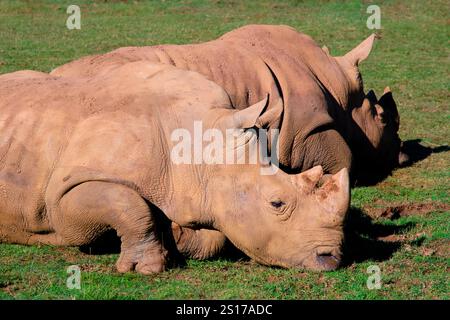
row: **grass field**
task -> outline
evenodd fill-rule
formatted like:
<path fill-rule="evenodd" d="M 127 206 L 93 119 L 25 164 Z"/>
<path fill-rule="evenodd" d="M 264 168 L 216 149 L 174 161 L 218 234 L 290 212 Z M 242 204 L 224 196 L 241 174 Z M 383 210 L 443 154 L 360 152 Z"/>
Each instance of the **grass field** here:
<path fill-rule="evenodd" d="M 381 37 L 368 60 L 361 67 L 366 89 L 373 88 L 380 94 L 386 84 L 390 86 L 398 103 L 401 116 L 401 137 L 415 154 L 416 162 L 410 167 L 396 170 L 391 177 L 375 186 L 354 189 L 348 228 L 349 232 L 346 265 L 337 271 L 320 273 L 262 267 L 248 260 L 223 259 L 208 261 L 188 261 L 187 267 L 152 276 L 116 273 L 113 266 L 118 255 L 86 255 L 75 248 L 31 247 L 0 244 L 0 299 L 232 299 L 449 299 L 450 235 L 449 183 L 450 179 L 450 155 L 448 144 L 450 139 L 449 80 L 449 4 L 448 0 L 426 1 L 380 1 L 382 30 L 377 31 Z M 215 38 L 232 29 L 249 23 L 286 24 L 312 36 L 319 44 L 326 44 L 334 56 L 344 53 L 372 33 L 366 26 L 368 1 L 246 1 L 89 1 L 81 0 L 59 1 L 6 1 L 0 1 L 0 73 L 29 69 L 45 71 L 84 55 L 105 52 L 121 46 L 198 42 Z M 81 6 L 81 30 L 68 30 L 65 26 L 67 16 L 66 9 L 71 3 Z M 77 264 L 82 270 L 81 290 L 69 290 L 66 286 L 66 267 Z M 377 265 L 381 272 L 381 289 L 369 290 L 366 285 L 368 276 L 367 267 Z"/>

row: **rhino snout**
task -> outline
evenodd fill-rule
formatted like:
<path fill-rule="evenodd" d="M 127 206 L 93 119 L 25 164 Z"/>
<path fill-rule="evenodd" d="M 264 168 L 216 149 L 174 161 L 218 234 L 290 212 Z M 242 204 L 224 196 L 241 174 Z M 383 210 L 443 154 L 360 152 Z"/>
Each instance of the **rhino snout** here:
<path fill-rule="evenodd" d="M 329 271 L 334 270 L 338 268 L 340 264 L 340 262 L 341 258 L 336 256 L 331 253 L 322 253 L 316 255 L 316 260 L 320 270 L 327 271 Z"/>
<path fill-rule="evenodd" d="M 314 271 L 330 271 L 335 270 L 341 265 L 342 256 L 339 249 L 324 249 L 318 250 L 314 252 L 302 262 L 302 264 L 298 266 L 299 268 L 306 269 Z"/>

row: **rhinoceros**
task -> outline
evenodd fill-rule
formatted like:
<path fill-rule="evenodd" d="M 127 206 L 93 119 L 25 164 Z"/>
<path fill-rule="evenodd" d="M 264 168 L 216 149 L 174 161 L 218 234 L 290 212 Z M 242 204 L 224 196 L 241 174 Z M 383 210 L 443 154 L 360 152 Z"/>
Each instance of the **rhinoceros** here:
<path fill-rule="evenodd" d="M 239 110 L 245 109 L 270 94 L 267 110 L 256 125 L 280 129 L 279 160 L 281 167 L 287 172 L 297 172 L 321 165 L 326 173 L 335 173 L 344 168 L 348 168 L 354 180 L 363 184 L 375 182 L 389 174 L 398 163 L 400 143 L 398 134 L 399 116 L 392 94 L 387 87 L 379 101 L 372 90 L 364 96 L 363 84 L 358 65 L 369 56 L 376 36 L 370 36 L 345 55 L 337 57 L 331 56 L 328 48 L 322 48 L 310 37 L 288 26 L 248 25 L 229 32 L 218 39 L 200 44 L 178 45 L 165 45 L 120 48 L 109 53 L 85 57 L 54 69 L 51 75 L 69 77 L 86 77 L 107 73 L 124 64 L 134 61 L 158 62 L 197 72 L 224 88 L 231 100 L 232 107 Z M 206 258 L 216 255 L 224 246 L 226 238 L 219 232 L 208 230 L 196 230 L 180 227 L 174 223 L 173 229 L 179 250 L 189 257 Z"/>
<path fill-rule="evenodd" d="M 365 99 L 362 78 L 357 66 L 368 57 L 375 39 L 374 33 L 345 55 L 337 57 L 331 56 L 327 47 L 322 48 L 310 37 L 287 26 L 259 25 L 248 25 L 229 32 L 218 39 L 200 44 L 178 45 L 161 45 L 142 47 L 124 47 L 105 54 L 84 57 L 57 68 L 50 73 L 59 76 L 89 76 L 106 72 L 128 62 L 140 60 L 170 64 L 179 68 L 196 71 L 223 87 L 230 97 L 233 108 L 243 109 L 261 100 L 269 93 L 270 99 L 264 121 L 269 128 L 280 129 L 279 146 L 279 162 L 285 172 L 297 172 L 321 165 L 326 173 L 335 173 L 344 167 L 349 168 L 352 180 L 364 184 L 375 182 L 389 174 L 398 163 L 401 142 L 398 135 L 399 117 L 391 92 L 386 92 L 378 103 L 372 91 L 369 99 Z"/>
<path fill-rule="evenodd" d="M 228 95 L 220 86 L 196 72 L 183 70 L 172 66 L 139 61 L 129 63 L 94 77 L 58 77 L 34 71 L 21 71 L 0 76 L 0 242 L 78 246 L 89 244 L 113 229 L 121 239 L 121 251 L 116 267 L 119 272 L 135 271 L 145 274 L 163 271 L 172 253 L 165 238 L 172 237 L 169 221 L 189 230 L 203 228 L 223 234 L 238 248 L 262 264 L 323 270 L 335 269 L 340 263 L 343 226 L 350 198 L 348 169 L 344 168 L 320 185 L 323 170 L 319 165 L 302 173 L 290 174 L 275 169 L 271 175 L 261 175 L 261 169 L 273 166 L 266 163 L 207 164 L 203 163 L 174 163 L 170 153 L 176 144 L 172 136 L 175 130 L 182 129 L 193 134 L 196 121 L 200 121 L 204 128 L 231 129 L 237 134 L 236 143 L 250 152 L 256 152 L 251 146 L 259 140 L 258 135 L 251 130 L 267 113 L 268 97 L 242 110 L 233 109 Z"/>

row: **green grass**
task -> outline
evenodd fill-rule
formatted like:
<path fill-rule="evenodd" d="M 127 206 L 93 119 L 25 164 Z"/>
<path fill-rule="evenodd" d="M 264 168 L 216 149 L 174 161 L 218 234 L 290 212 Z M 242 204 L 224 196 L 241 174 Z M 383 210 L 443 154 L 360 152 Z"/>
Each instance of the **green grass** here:
<path fill-rule="evenodd" d="M 449 199 L 450 153 L 442 148 L 408 168 L 396 170 L 392 176 L 374 187 L 356 188 L 352 193 L 352 233 L 347 266 L 336 271 L 323 273 L 266 268 L 249 261 L 216 260 L 208 261 L 188 261 L 187 267 L 152 276 L 133 274 L 120 275 L 113 269 L 117 255 L 86 255 L 74 248 L 30 247 L 0 244 L 0 299 L 193 299 L 197 298 L 300 299 L 449 299 L 450 235 Z M 215 38 L 232 29 L 249 23 L 288 24 L 310 35 L 320 44 L 326 44 L 334 55 L 343 54 L 371 33 L 366 27 L 368 1 L 348 1 L 336 3 L 325 1 L 196 1 L 30 1 L 0 1 L 0 74 L 25 69 L 48 71 L 59 65 L 85 55 L 104 52 L 122 46 L 198 42 Z M 386 84 L 390 86 L 398 103 L 401 116 L 401 136 L 403 140 L 422 139 L 424 146 L 434 147 L 447 145 L 450 137 L 449 126 L 449 21 L 448 1 L 378 1 L 382 17 L 381 37 L 370 57 L 361 67 L 366 88 L 373 88 L 380 94 Z M 369 219 L 369 215 L 377 210 L 406 203 L 411 204 L 430 203 L 429 212 L 394 219 L 382 218 Z M 67 6 L 74 3 L 80 5 L 82 13 L 81 30 L 66 30 Z M 79 265 L 82 271 L 81 290 L 69 290 L 65 285 L 67 277 L 66 268 L 71 265 Z M 382 285 L 380 290 L 367 290 L 367 267 L 374 264 L 381 268 Z"/>

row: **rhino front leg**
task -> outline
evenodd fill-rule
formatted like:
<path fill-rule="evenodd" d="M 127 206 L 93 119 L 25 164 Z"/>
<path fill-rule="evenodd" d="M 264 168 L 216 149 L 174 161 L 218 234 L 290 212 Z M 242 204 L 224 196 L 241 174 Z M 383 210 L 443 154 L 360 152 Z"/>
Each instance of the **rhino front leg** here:
<path fill-rule="evenodd" d="M 118 272 L 126 272 L 134 270 L 143 274 L 147 274 L 164 271 L 166 267 L 167 250 L 163 246 L 158 232 L 154 214 L 145 200 L 135 191 L 123 185 L 97 181 L 83 183 L 70 190 L 61 200 L 54 224 L 56 232 L 66 245 L 73 245 L 78 246 L 90 244 L 107 230 L 115 229 L 121 240 L 121 253 L 116 265 Z"/>
<path fill-rule="evenodd" d="M 172 231 L 177 247 L 178 251 L 187 257 L 201 260 L 213 257 L 221 252 L 225 246 L 227 240 L 224 234 L 216 230 L 202 229 L 195 230 L 186 227 L 182 227 L 172 221 Z"/>

